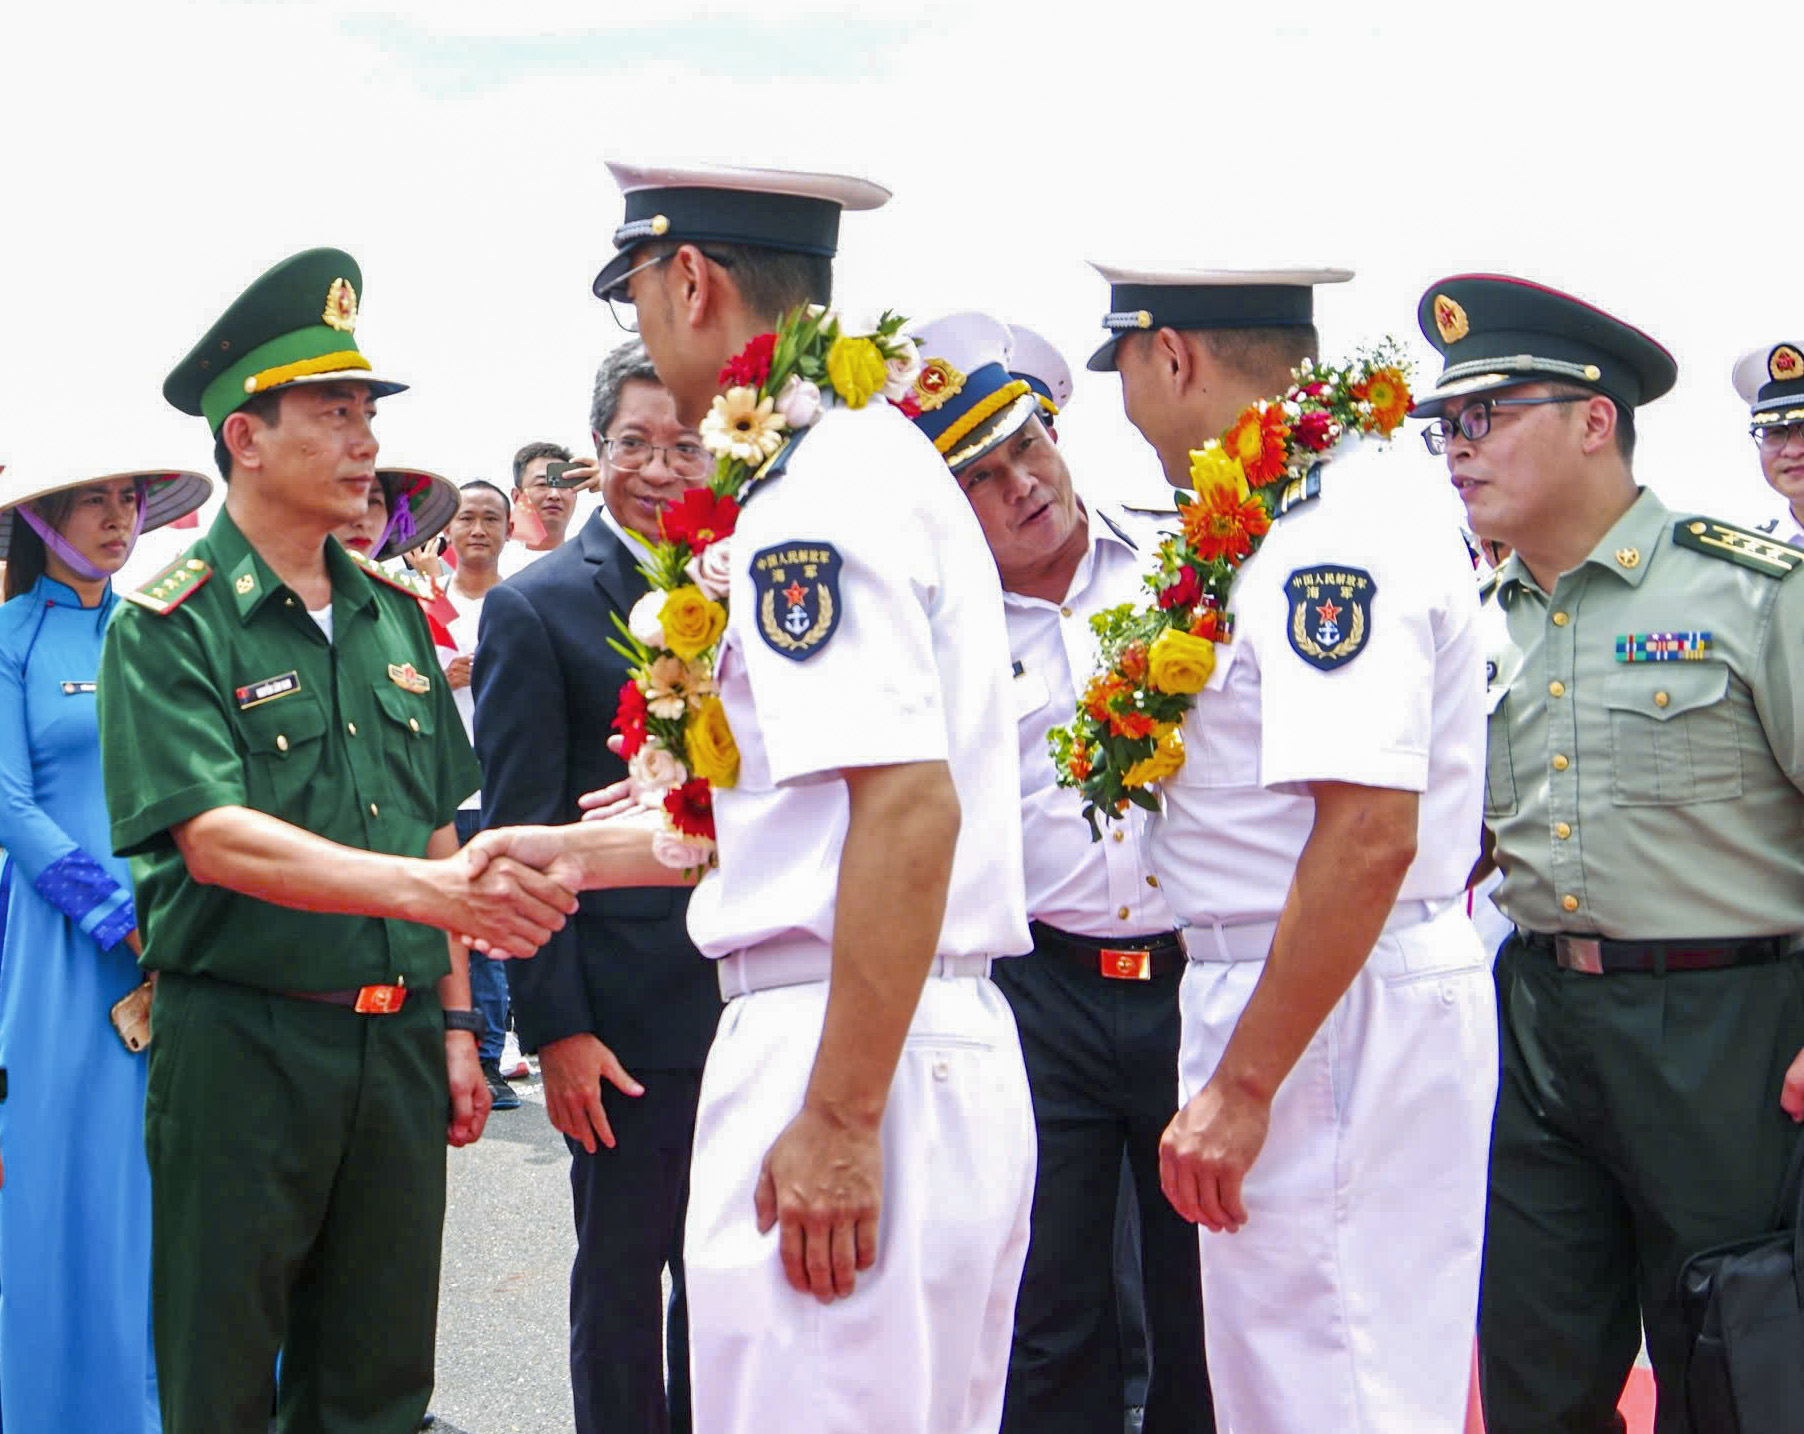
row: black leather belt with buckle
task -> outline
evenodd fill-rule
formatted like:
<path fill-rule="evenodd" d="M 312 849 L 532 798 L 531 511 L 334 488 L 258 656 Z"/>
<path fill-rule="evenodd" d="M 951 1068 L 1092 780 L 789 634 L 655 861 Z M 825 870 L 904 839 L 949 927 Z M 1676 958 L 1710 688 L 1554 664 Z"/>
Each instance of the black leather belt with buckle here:
<path fill-rule="evenodd" d="M 1175 933 L 1162 933 L 1146 936 L 1102 939 L 1080 936 L 1033 921 L 1029 926 L 1036 953 L 1055 956 L 1109 979 L 1146 981 L 1180 972 L 1186 964 L 1186 956 Z"/>
<path fill-rule="evenodd" d="M 403 983 L 393 985 L 375 985 L 336 991 L 312 992 L 291 991 L 282 993 L 289 998 L 348 1008 L 359 1014 L 384 1015 L 400 1012 L 410 992 Z"/>
<path fill-rule="evenodd" d="M 1597 975 L 1636 973 L 1662 975 L 1670 972 L 1701 971 L 1767 964 L 1784 959 L 1792 948 L 1792 938 L 1781 936 L 1711 940 L 1673 940 L 1629 941 L 1570 935 L 1517 931 L 1528 949 L 1552 955 L 1557 965 L 1566 970 Z"/>

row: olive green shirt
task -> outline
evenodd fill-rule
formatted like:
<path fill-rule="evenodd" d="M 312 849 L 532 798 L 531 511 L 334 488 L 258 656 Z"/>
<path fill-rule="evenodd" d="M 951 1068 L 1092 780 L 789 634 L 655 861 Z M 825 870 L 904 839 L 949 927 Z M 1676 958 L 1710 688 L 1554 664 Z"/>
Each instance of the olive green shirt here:
<path fill-rule="evenodd" d="M 1506 916 L 1527 931 L 1593 934 L 1616 939 L 1709 939 L 1804 932 L 1804 576 L 1780 576 L 1674 543 L 1676 516 L 1645 490 L 1588 557 L 1545 594 L 1516 557 L 1500 570 L 1496 598 L 1506 613 L 1508 642 L 1490 658 L 1486 815 L 1503 879 L 1495 900 Z M 1631 661 L 1620 659 L 1656 634 L 1675 634 L 1699 652 L 1695 660 Z"/>
<path fill-rule="evenodd" d="M 429 984 L 450 970 L 445 933 L 406 921 L 290 909 L 192 879 L 168 829 L 214 808 L 244 805 L 345 846 L 417 858 L 479 783 L 479 773 L 417 600 L 368 574 L 334 539 L 326 542 L 327 567 L 333 592 L 332 642 L 223 512 L 171 579 L 140 591 L 173 606 L 166 613 L 122 602 L 105 640 L 98 694 L 104 772 L 114 850 L 131 858 L 147 968 L 198 974 L 274 990 L 336 990 L 377 983 Z"/>

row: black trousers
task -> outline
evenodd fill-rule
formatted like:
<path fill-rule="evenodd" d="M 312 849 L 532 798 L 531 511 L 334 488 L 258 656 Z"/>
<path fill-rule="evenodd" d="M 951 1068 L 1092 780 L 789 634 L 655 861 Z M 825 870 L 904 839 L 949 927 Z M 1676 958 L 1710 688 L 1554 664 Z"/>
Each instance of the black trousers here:
<path fill-rule="evenodd" d="M 571 1181 L 578 1248 L 570 1276 L 571 1374 L 577 1434 L 687 1434 L 691 1427 L 686 1308 L 682 1248 L 690 1156 L 701 1076 L 700 1070 L 636 1071 L 645 1093 L 636 1100 L 603 1083 L 602 1103 L 617 1143 L 590 1155 L 571 1140 Z M 674 1280 L 668 1327 L 669 1389 L 664 1378 L 665 1345 L 661 1274 L 667 1264 Z"/>
<path fill-rule="evenodd" d="M 1018 1302 L 1002 1429 L 1007 1434 L 1093 1434 L 1122 1428 L 1126 1400 L 1112 1251 L 1124 1153 L 1132 1172 L 1139 1219 L 1141 1264 L 1151 1368 L 1145 1406 L 1144 1434 L 1213 1434 L 1215 1425 L 1205 1363 L 1197 1235 L 1163 1198 L 1158 1171 L 1158 1141 L 1177 1108 L 1178 972 L 1146 982 L 1111 980 L 1063 957 L 1040 953 L 996 963 L 994 979 L 1014 1008 L 1035 1108 L 1039 1161 L 1029 1249 Z"/>

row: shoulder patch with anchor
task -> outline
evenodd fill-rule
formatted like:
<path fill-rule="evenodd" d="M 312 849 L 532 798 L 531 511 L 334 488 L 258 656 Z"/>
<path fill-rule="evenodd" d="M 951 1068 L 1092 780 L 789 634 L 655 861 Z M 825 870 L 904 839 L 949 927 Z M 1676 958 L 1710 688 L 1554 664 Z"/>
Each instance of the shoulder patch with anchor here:
<path fill-rule="evenodd" d="M 1673 544 L 1729 561 L 1774 578 L 1784 579 L 1804 563 L 1804 551 L 1755 532 L 1704 518 L 1693 518 L 1677 521 L 1672 531 Z"/>
<path fill-rule="evenodd" d="M 202 587 L 211 578 L 213 569 L 199 558 L 186 557 L 179 559 L 138 589 L 122 594 L 124 598 L 161 616 L 172 612 Z"/>
<path fill-rule="evenodd" d="M 780 655 L 795 661 L 804 661 L 822 651 L 838 628 L 842 611 L 838 582 L 842 559 L 833 546 L 824 542 L 797 540 L 761 550 L 752 559 L 751 574 L 758 630 L 766 645 Z"/>
<path fill-rule="evenodd" d="M 1367 646 L 1372 627 L 1371 604 L 1377 588 L 1369 573 L 1361 569 L 1324 564 L 1292 571 L 1285 583 L 1289 610 L 1287 633 L 1291 647 L 1306 662 L 1322 671 L 1332 671 L 1351 663 Z"/>

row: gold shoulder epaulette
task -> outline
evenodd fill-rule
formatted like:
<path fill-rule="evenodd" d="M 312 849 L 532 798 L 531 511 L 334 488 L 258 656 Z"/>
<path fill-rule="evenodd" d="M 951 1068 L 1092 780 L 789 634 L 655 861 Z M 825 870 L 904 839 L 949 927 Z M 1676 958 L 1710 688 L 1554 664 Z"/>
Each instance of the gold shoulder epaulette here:
<path fill-rule="evenodd" d="M 1676 545 L 1729 561 L 1774 578 L 1785 578 L 1804 564 L 1804 551 L 1751 531 L 1705 518 L 1681 519 L 1673 528 L 1673 540 Z"/>
<path fill-rule="evenodd" d="M 179 559 L 140 588 L 122 594 L 125 599 L 160 615 L 172 612 L 202 587 L 212 576 L 212 568 L 199 558 L 188 557 Z"/>
<path fill-rule="evenodd" d="M 423 594 L 384 569 L 378 564 L 356 551 L 346 548 L 346 554 L 370 577 L 383 583 L 417 601 L 424 601 Z"/>

